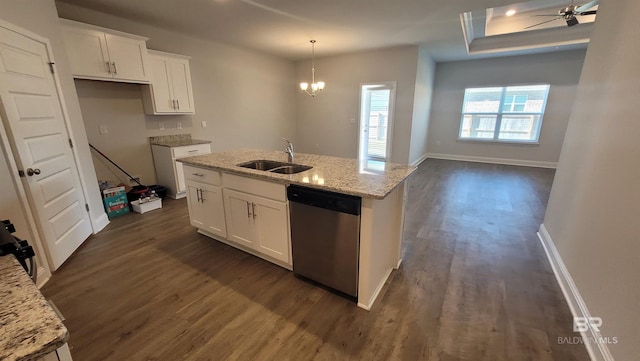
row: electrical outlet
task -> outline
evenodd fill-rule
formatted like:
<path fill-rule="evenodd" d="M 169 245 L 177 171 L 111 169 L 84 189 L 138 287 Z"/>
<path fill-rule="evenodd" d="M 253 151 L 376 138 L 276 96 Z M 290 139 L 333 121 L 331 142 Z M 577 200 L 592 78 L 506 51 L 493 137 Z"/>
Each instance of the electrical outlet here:
<path fill-rule="evenodd" d="M 165 129 L 164 125 L 161 121 L 158 126 L 159 130 L 165 130 Z"/>
<path fill-rule="evenodd" d="M 207 126 L 207 125 L 206 121 L 202 120 L 204 121 L 201 121 L 201 126 L 202 128 L 206 128 Z"/>
<path fill-rule="evenodd" d="M 177 122 L 176 124 L 176 128 L 178 129 L 182 129 L 182 122 Z"/>
<path fill-rule="evenodd" d="M 106 125 L 100 125 L 99 128 L 99 133 L 102 135 L 108 134 L 108 129 Z"/>

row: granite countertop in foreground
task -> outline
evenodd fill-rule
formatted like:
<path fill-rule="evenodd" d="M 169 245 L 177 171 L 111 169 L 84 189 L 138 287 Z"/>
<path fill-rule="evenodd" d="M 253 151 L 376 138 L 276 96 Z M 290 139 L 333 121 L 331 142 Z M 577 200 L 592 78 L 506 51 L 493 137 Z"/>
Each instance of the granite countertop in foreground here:
<path fill-rule="evenodd" d="M 69 337 L 68 330 L 18 262 L 13 255 L 0 257 L 0 360 L 7 361 L 27 361 L 38 360 L 45 355 L 54 351 L 65 344 Z"/>
<path fill-rule="evenodd" d="M 160 146 L 173 147 L 188 146 L 200 144 L 210 144 L 212 141 L 204 140 L 192 139 L 190 134 L 178 134 L 174 135 L 170 135 L 150 137 L 149 136 L 150 144 Z"/>
<path fill-rule="evenodd" d="M 418 168 L 414 166 L 404 164 L 377 162 L 361 162 L 355 159 L 351 159 L 309 154 L 295 153 L 294 163 L 312 166 L 312 169 L 292 175 L 286 175 L 240 167 L 237 164 L 253 160 L 266 159 L 286 162 L 287 156 L 283 151 L 267 151 L 242 149 L 234 151 L 183 158 L 177 161 L 194 166 L 254 177 L 286 184 L 294 184 L 346 194 L 359 196 L 367 198 L 382 199 Z"/>

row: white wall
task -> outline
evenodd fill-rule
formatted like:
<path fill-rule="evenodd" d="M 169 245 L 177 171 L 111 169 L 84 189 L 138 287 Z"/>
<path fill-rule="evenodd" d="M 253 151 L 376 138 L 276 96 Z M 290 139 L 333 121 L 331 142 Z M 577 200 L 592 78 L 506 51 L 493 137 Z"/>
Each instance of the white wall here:
<path fill-rule="evenodd" d="M 358 139 L 360 104 L 360 84 L 365 83 L 392 81 L 397 81 L 395 111 L 391 155 L 391 162 L 405 163 L 409 161 L 413 112 L 414 95 L 416 88 L 416 77 L 418 65 L 418 46 L 405 46 L 315 59 L 317 80 L 326 82 L 325 92 L 313 98 L 299 91 L 295 99 L 297 107 L 297 136 L 296 149 L 302 152 L 352 158 L 358 158 Z M 296 82 L 311 81 L 311 60 L 296 63 Z M 321 42 L 318 41 L 316 49 L 321 48 Z"/>
<path fill-rule="evenodd" d="M 50 40 L 56 64 L 57 73 L 60 80 L 63 96 L 65 100 L 70 119 L 71 127 L 70 132 L 76 142 L 75 148 L 79 156 L 79 167 L 87 195 L 87 201 L 90 207 L 91 222 L 95 225 L 97 221 L 106 217 L 98 187 L 93 164 L 90 155 L 84 126 L 76 93 L 63 44 L 63 40 L 58 27 L 58 19 L 56 10 L 53 0 L 24 1 L 6 0 L 0 0 L 0 18 Z M 6 167 L 5 158 L 1 158 L 2 167 Z M 2 192 L 12 192 L 12 188 L 7 188 Z"/>
<path fill-rule="evenodd" d="M 549 201 L 544 224 L 586 304 L 592 316 L 601 317 L 604 323 L 600 329 L 604 337 L 618 337 L 618 344 L 608 346 L 616 360 L 637 360 L 640 354 L 640 314 L 637 309 L 640 302 L 640 207 L 640 143 L 638 136 L 640 117 L 638 102 L 640 98 L 640 28 L 637 24 L 636 14 L 640 11 L 640 2 L 633 0 L 602 2 L 598 10 L 597 22 L 585 60 L 577 94 Z"/>
<path fill-rule="evenodd" d="M 91 81 L 76 81 L 80 101 L 90 141 L 101 145 L 110 157 L 133 175 L 141 175 L 143 183 L 155 182 L 150 148 L 147 136 L 187 133 L 198 139 L 213 140 L 212 151 L 222 151 L 242 147 L 265 149 L 281 149 L 283 145 L 282 136 L 295 140 L 295 105 L 293 101 L 296 90 L 294 79 L 294 62 L 189 36 L 64 3 L 57 3 L 61 17 L 149 37 L 148 48 L 191 56 L 190 64 L 196 111 L 196 115 L 162 116 L 144 115 L 140 91 L 141 85 L 119 84 Z M 105 136 L 99 135 L 98 128 L 101 123 L 114 129 Z M 182 122 L 183 130 L 176 129 L 176 122 Z M 165 125 L 165 131 L 158 130 L 160 121 Z M 201 127 L 201 121 L 207 121 L 207 128 Z M 125 131 L 129 122 L 129 132 Z M 135 158 L 127 155 L 136 154 Z"/>
<path fill-rule="evenodd" d="M 415 89 L 412 126 L 411 132 L 410 149 L 408 163 L 412 164 L 421 161 L 427 153 L 427 144 L 429 125 L 429 118 L 432 105 L 432 99 L 436 64 L 430 56 L 425 48 L 420 47 L 419 52 L 418 64 Z"/>
<path fill-rule="evenodd" d="M 556 163 L 558 159 L 571 109 L 574 100 L 585 51 L 580 50 L 533 55 L 517 56 L 487 59 L 438 63 L 436 69 L 435 89 L 431 114 L 428 145 L 428 152 L 447 155 L 511 159 L 535 162 Z M 539 145 L 517 145 L 498 143 L 482 143 L 457 140 L 465 88 L 470 87 L 497 86 L 525 84 L 547 83 L 551 85 L 539 141 Z"/>

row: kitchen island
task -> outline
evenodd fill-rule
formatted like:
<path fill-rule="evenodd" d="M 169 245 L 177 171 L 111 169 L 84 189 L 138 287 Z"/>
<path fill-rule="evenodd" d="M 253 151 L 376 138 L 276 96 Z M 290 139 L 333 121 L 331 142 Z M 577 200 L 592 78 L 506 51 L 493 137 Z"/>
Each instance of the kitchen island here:
<path fill-rule="evenodd" d="M 360 231 L 358 273 L 358 306 L 368 310 L 373 304 L 393 269 L 397 269 L 401 262 L 401 247 L 405 197 L 404 181 L 416 168 L 408 165 L 370 161 L 365 163 L 354 159 L 296 153 L 294 163 L 309 166 L 313 168 L 294 174 L 284 174 L 242 167 L 237 165 L 256 160 L 267 160 L 285 162 L 287 157 L 284 152 L 252 150 L 238 150 L 184 158 L 177 161 L 184 163 L 191 223 L 203 234 L 263 258 L 288 269 L 292 269 L 289 215 L 289 206 L 286 195 L 286 187 L 292 184 L 320 190 L 361 197 Z"/>

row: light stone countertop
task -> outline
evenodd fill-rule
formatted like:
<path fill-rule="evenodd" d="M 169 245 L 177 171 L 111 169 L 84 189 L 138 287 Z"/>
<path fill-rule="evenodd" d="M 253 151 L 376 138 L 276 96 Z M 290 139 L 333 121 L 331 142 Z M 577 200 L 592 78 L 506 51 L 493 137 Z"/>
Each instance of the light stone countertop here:
<path fill-rule="evenodd" d="M 397 186 L 401 183 L 413 172 L 418 168 L 404 164 L 377 162 L 362 163 L 355 159 L 351 159 L 309 154 L 295 153 L 294 164 L 313 166 L 310 170 L 290 175 L 280 174 L 240 167 L 237 164 L 254 160 L 266 159 L 287 162 L 287 155 L 282 151 L 267 151 L 243 149 L 239 150 L 184 158 L 176 160 L 189 165 L 268 180 L 286 184 L 293 184 L 368 198 L 383 199 Z"/>
<path fill-rule="evenodd" d="M 169 135 L 161 136 L 149 137 L 150 143 L 152 145 L 164 146 L 169 147 L 175 147 L 188 146 L 200 144 L 210 144 L 212 141 L 204 140 L 192 139 L 190 134 L 177 134 L 173 135 Z"/>
<path fill-rule="evenodd" d="M 65 344 L 69 337 L 68 330 L 18 262 L 12 255 L 0 257 L 0 360 L 7 361 L 27 361 L 38 360 L 45 355 L 54 351 Z"/>

